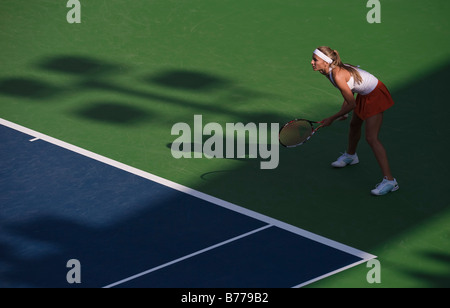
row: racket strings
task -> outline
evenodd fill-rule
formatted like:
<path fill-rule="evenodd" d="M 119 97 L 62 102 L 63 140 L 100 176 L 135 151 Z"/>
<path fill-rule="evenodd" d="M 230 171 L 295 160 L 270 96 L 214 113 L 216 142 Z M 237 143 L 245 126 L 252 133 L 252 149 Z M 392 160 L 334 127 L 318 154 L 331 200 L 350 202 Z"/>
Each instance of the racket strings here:
<path fill-rule="evenodd" d="M 280 141 L 283 145 L 288 146 L 294 146 L 306 141 L 313 133 L 313 129 L 310 123 L 306 121 L 296 121 L 287 125 L 281 130 L 280 135 Z"/>

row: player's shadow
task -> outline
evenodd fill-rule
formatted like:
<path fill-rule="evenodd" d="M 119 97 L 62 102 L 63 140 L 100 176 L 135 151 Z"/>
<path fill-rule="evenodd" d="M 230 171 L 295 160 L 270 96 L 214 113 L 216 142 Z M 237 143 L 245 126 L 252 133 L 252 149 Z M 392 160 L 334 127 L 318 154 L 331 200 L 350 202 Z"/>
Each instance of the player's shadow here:
<path fill-rule="evenodd" d="M 185 142 L 173 142 L 166 145 L 173 155 L 181 159 L 199 158 L 216 159 L 227 159 L 238 160 L 244 162 L 250 162 L 257 158 L 257 151 L 258 144 L 252 144 L 248 143 L 242 144 L 237 144 L 235 141 L 232 151 L 226 149 L 226 146 L 213 145 L 210 147 L 205 148 L 205 143 Z M 227 140 L 223 138 L 221 143 L 226 144 Z M 203 141 L 209 141 L 204 136 Z"/>
<path fill-rule="evenodd" d="M 174 141 L 166 145 L 173 155 L 181 159 L 195 158 L 224 159 L 238 160 L 243 162 L 254 163 L 261 161 L 261 150 L 265 152 L 266 159 L 270 159 L 278 150 L 278 127 L 273 127 L 268 123 L 264 126 L 258 126 L 256 123 L 250 122 L 256 118 L 249 119 L 249 123 L 228 123 L 224 125 L 217 123 L 207 123 L 214 125 L 214 130 L 207 133 L 203 131 L 197 132 L 190 129 L 177 131 L 173 132 Z M 263 120 L 262 119 L 275 121 L 277 119 L 261 115 L 256 119 Z M 267 138 L 264 142 L 260 141 L 263 128 Z M 277 144 L 271 145 L 272 140 Z"/>

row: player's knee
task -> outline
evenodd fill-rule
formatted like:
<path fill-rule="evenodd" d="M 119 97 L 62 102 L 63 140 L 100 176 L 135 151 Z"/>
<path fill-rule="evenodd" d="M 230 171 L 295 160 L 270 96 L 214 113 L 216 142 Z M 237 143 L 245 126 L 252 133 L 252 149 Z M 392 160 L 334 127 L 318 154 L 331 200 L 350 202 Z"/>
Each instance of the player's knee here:
<path fill-rule="evenodd" d="M 350 130 L 355 131 L 361 130 L 362 124 L 360 122 L 356 121 L 351 121 L 350 124 Z"/>
<path fill-rule="evenodd" d="M 366 135 L 365 138 L 366 142 L 371 146 L 375 145 L 381 142 L 379 140 L 378 137 L 379 136 Z"/>

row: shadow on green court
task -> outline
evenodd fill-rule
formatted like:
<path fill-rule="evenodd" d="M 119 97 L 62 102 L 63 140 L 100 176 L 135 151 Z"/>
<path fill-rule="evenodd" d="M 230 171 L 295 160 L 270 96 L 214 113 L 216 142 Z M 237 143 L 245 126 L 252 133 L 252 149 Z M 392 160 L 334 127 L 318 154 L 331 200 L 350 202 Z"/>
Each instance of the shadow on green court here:
<path fill-rule="evenodd" d="M 381 138 L 388 152 L 393 172 L 400 184 L 400 191 L 381 197 L 372 197 L 369 192 L 381 178 L 379 168 L 368 146 L 362 139 L 359 149 L 360 164 L 348 168 L 336 170 L 330 167 L 330 163 L 345 149 L 347 122 L 340 122 L 320 131 L 306 145 L 291 149 L 280 148 L 280 164 L 275 170 L 260 170 L 260 159 L 242 160 L 241 168 L 234 170 L 211 170 L 199 176 L 199 186 L 193 188 L 351 246 L 371 252 L 393 238 L 411 229 L 449 208 L 449 199 L 446 194 L 449 165 L 447 155 L 445 151 L 449 129 L 445 121 L 450 108 L 443 99 L 446 95 L 446 86 L 450 80 L 447 73 L 450 65 L 446 64 L 439 69 L 400 89 L 390 89 L 397 104 L 386 112 Z M 231 109 L 226 105 L 206 104 L 187 98 L 182 98 L 159 93 L 152 90 L 139 90 L 112 83 L 106 78 L 121 66 L 83 57 L 56 58 L 40 63 L 40 69 L 78 76 L 77 91 L 87 91 L 93 89 L 127 97 L 161 101 L 177 108 L 191 108 L 203 112 L 228 115 L 244 123 L 283 123 L 289 120 L 280 114 L 270 114 L 263 112 L 244 113 Z M 202 91 L 208 93 L 225 88 L 249 101 L 263 94 L 240 88 L 236 88 L 230 80 L 200 72 L 178 71 L 165 71 L 144 79 L 147 83 L 185 91 Z M 73 112 L 75 116 L 95 121 L 127 125 L 148 120 L 152 115 L 150 103 L 146 108 L 132 104 L 106 101 L 94 101 L 87 106 Z M 0 94 L 40 101 L 59 95 L 64 89 L 38 80 L 14 78 L 0 80 Z M 432 286 L 448 286 L 448 278 L 404 270 L 406 274 L 424 279 Z M 43 221 L 34 223 L 53 233 L 52 224 L 62 229 L 58 222 Z M 436 258 L 438 262 L 447 262 L 450 255 L 429 253 L 426 257 Z M 120 226 L 133 224 L 133 219 L 121 221 Z M 78 234 L 89 236 L 89 230 L 77 230 Z M 18 229 L 29 232 L 34 226 L 25 226 Z"/>
<path fill-rule="evenodd" d="M 69 74 L 86 78 L 97 78 L 118 73 L 123 67 L 119 68 L 118 66 L 99 59 L 83 56 L 74 56 L 68 55 L 66 56 L 57 56 L 45 59 L 37 64 L 37 68 L 44 71 L 48 71 L 59 72 L 65 74 Z"/>
<path fill-rule="evenodd" d="M 232 172 L 222 172 L 197 189 L 268 215 L 326 237 L 369 252 L 374 252 L 387 242 L 421 225 L 434 216 L 449 209 L 450 201 L 447 195 L 449 165 L 446 138 L 450 130 L 446 120 L 450 107 L 443 99 L 446 95 L 446 86 L 450 81 L 447 71 L 450 65 L 446 64 L 436 71 L 430 72 L 414 82 L 399 89 L 391 89 L 396 105 L 386 112 L 381 138 L 386 148 L 394 175 L 399 180 L 400 190 L 382 197 L 371 196 L 370 191 L 382 178 L 378 165 L 369 147 L 362 138 L 358 149 L 360 164 L 342 169 L 334 169 L 329 165 L 346 148 L 346 123 L 337 122 L 316 134 L 308 143 L 300 147 L 291 149 L 280 148 L 280 166 L 274 170 L 260 170 L 254 162 Z M 417 271 L 403 270 L 403 274 L 422 279 L 431 286 L 449 287 L 446 276 L 430 274 L 425 268 L 422 273 L 418 267 Z M 448 260 L 450 254 L 432 255 L 440 262 Z M 407 263 L 411 256 L 405 255 L 403 261 Z"/>
<path fill-rule="evenodd" d="M 171 70 L 169 71 L 164 71 L 154 75 L 147 78 L 148 82 L 160 85 L 167 87 L 172 88 L 190 91 L 213 91 L 226 86 L 231 82 L 223 78 L 217 77 L 201 72 L 196 72 L 180 70 Z"/>
<path fill-rule="evenodd" d="M 92 91 L 102 92 L 108 94 L 125 96 L 131 102 L 101 101 L 88 103 L 84 102 L 80 109 L 74 110 L 74 114 L 92 120 L 98 120 L 104 122 L 132 124 L 134 120 L 138 122 L 151 112 L 152 107 L 151 102 L 161 102 L 175 108 L 190 108 L 201 113 L 211 113 L 238 117 L 242 117 L 242 113 L 234 110 L 226 104 L 231 101 L 235 104 L 242 104 L 263 97 L 279 97 L 270 93 L 256 91 L 242 87 L 223 77 L 204 72 L 181 70 L 169 70 L 156 72 L 142 78 L 136 77 L 136 83 L 158 86 L 174 90 L 178 90 L 182 93 L 205 93 L 212 102 L 204 103 L 185 96 L 164 94 L 160 91 L 136 89 L 134 85 L 129 87 L 114 82 L 116 76 L 123 75 L 132 76 L 132 68 L 119 64 L 114 64 L 102 60 L 84 56 L 65 56 L 47 57 L 32 67 L 40 72 L 56 74 L 65 78 L 70 77 L 70 83 L 66 86 L 54 85 L 49 81 L 29 77 L 17 78 L 7 78 L 0 80 L 0 94 L 25 99 L 30 99 L 36 101 L 48 101 L 49 99 L 62 98 L 66 100 L 67 96 L 82 95 Z M 149 103 L 145 106 L 139 106 L 133 103 L 132 99 L 145 99 Z M 60 77 L 54 77 L 57 81 Z"/>
<path fill-rule="evenodd" d="M 262 212 L 311 231 L 355 247 L 369 251 L 395 236 L 411 229 L 449 207 L 449 199 L 446 194 L 449 163 L 447 158 L 445 137 L 449 131 L 446 118 L 450 108 L 444 101 L 446 85 L 450 80 L 447 73 L 450 65 L 448 64 L 401 89 L 390 89 L 397 104 L 385 113 L 384 125 L 380 137 L 386 148 L 394 175 L 399 180 L 400 190 L 382 197 L 371 196 L 370 191 L 382 178 L 378 165 L 368 145 L 363 138 L 358 149 L 360 164 L 342 169 L 334 169 L 330 165 L 346 148 L 346 127 L 349 122 L 335 122 L 331 127 L 320 130 L 306 145 L 291 149 L 280 148 L 280 166 L 274 170 L 260 170 L 257 164 L 252 163 L 229 176 L 226 173 L 198 189 L 251 209 Z"/>
<path fill-rule="evenodd" d="M 441 272 L 435 271 L 428 271 L 420 267 L 413 269 L 401 266 L 400 267 L 400 271 L 404 273 L 408 276 L 412 278 L 420 281 L 424 281 L 429 287 L 434 288 L 446 288 L 450 287 L 450 271 L 449 267 L 450 261 L 450 254 L 440 252 L 436 252 L 425 252 L 420 255 L 420 258 L 437 266 L 443 269 Z"/>
<path fill-rule="evenodd" d="M 0 93 L 3 95 L 13 96 L 14 97 L 27 99 L 40 100 L 47 99 L 53 97 L 57 95 L 61 92 L 61 89 L 46 82 L 43 82 L 36 79 L 26 78 L 11 78 L 9 79 L 0 80 Z"/>
<path fill-rule="evenodd" d="M 119 124 L 126 125 L 130 125 L 138 123 L 142 123 L 151 120 L 151 113 L 148 111 L 125 103 L 105 101 L 106 102 L 96 101 L 95 102 L 88 104 L 88 106 L 80 109 L 76 112 L 77 116 L 95 121 Z"/>

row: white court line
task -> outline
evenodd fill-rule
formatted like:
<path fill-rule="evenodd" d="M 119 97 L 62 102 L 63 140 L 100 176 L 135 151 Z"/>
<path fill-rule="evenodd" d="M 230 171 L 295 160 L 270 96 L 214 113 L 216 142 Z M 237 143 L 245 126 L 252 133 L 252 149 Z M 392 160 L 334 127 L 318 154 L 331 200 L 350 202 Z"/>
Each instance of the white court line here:
<path fill-rule="evenodd" d="M 321 236 L 302 229 L 267 216 L 236 205 L 201 192 L 176 183 L 141 170 L 124 164 L 84 149 L 46 135 L 27 128 L 4 119 L 0 118 L 0 124 L 37 138 L 82 155 L 128 172 L 171 188 L 217 205 L 239 213 L 291 232 L 320 243 L 358 257 L 363 259 L 363 263 L 377 257 L 376 256 L 346 245 Z M 350 267 L 362 263 L 358 261 L 357 263 L 349 266 Z"/>
<path fill-rule="evenodd" d="M 345 270 L 353 267 L 366 262 L 369 260 L 362 260 L 360 261 L 359 261 L 349 265 L 330 272 L 321 276 L 319 276 L 311 280 L 305 282 L 301 284 L 297 285 L 291 288 L 300 288 L 312 283 L 320 280 L 338 273 Z"/>
<path fill-rule="evenodd" d="M 111 284 L 102 288 L 111 288 L 118 285 L 132 280 L 155 271 L 182 261 L 195 256 L 216 248 L 232 242 L 248 236 L 273 226 L 267 225 L 230 239 L 214 245 L 198 251 L 185 256 L 174 260 L 153 268 L 142 272 L 119 281 Z"/>

